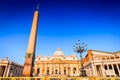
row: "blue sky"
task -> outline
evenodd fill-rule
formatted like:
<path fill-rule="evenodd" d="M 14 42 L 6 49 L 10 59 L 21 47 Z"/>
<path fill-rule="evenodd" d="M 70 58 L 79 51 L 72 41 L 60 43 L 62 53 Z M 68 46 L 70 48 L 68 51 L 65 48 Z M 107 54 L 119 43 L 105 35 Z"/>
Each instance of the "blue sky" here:
<path fill-rule="evenodd" d="M 98 50 L 102 51 L 111 52 L 120 51 L 120 1 L 118 0 L 1 0 L 0 3 L 0 58 L 3 58 L 8 57 L 13 61 L 18 62 L 22 64 L 24 63 L 24 59 L 26 52 L 29 37 L 32 23 L 33 15 L 36 8 L 37 3 L 40 3 L 40 7 L 39 12 L 40 15 L 39 18 L 38 33 L 37 38 L 36 55 L 42 55 L 44 56 L 53 55 L 55 51 L 56 51 L 59 46 L 66 56 L 68 56 L 74 53 L 75 54 L 79 56 L 78 54 L 73 51 L 73 46 L 77 41 L 78 40 L 87 44 L 88 45 L 88 49 Z M 83 56 L 87 54 L 85 53 L 84 52 Z"/>

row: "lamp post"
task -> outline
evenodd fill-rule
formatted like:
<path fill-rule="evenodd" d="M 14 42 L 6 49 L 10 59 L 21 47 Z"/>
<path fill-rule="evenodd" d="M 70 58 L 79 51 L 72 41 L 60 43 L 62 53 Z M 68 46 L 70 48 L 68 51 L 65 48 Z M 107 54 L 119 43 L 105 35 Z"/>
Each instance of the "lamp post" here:
<path fill-rule="evenodd" d="M 80 76 L 83 77 L 87 76 L 86 73 L 86 71 L 84 70 L 82 57 L 82 53 L 86 51 L 87 51 L 87 44 L 86 46 L 83 42 L 81 46 L 80 41 L 79 39 L 78 42 L 77 42 L 75 46 L 74 44 L 74 51 L 80 54 L 81 62 L 81 68 L 80 72 L 81 72 Z"/>

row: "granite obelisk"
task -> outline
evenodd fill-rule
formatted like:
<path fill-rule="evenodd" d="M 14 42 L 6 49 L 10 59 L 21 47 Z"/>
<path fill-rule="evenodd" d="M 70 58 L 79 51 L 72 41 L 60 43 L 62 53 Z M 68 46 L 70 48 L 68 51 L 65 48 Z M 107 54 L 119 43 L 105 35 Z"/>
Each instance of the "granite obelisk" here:
<path fill-rule="evenodd" d="M 23 76 L 30 77 L 34 75 L 32 75 L 33 73 L 34 62 L 35 56 L 36 42 L 37 37 L 37 33 L 38 23 L 39 13 L 38 8 L 39 10 L 39 5 L 38 5 L 34 13 L 34 15 L 32 25 L 31 31 L 30 35 L 27 49 L 25 59 L 23 72 Z"/>

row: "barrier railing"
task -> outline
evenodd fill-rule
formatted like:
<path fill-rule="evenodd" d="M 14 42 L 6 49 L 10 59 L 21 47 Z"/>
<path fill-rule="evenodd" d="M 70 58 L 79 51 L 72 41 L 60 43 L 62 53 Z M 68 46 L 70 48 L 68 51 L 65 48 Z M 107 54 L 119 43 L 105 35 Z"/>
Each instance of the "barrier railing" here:
<path fill-rule="evenodd" d="M 0 77 L 0 80 L 120 80 L 120 77 L 53 77 L 46 76 L 42 77 Z"/>

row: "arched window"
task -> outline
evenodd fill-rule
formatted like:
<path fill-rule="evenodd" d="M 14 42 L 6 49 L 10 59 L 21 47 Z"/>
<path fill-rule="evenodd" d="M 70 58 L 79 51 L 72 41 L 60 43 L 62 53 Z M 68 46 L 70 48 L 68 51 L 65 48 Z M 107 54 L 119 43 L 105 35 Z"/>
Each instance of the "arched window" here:
<path fill-rule="evenodd" d="M 73 68 L 73 74 L 77 73 L 76 72 L 76 68 Z"/>
<path fill-rule="evenodd" d="M 59 71 L 59 74 L 61 74 L 61 71 Z"/>
<path fill-rule="evenodd" d="M 40 73 L 40 69 L 38 68 L 37 70 L 37 74 L 39 74 Z"/>
<path fill-rule="evenodd" d="M 64 74 L 66 74 L 66 70 L 64 70 Z"/>
<path fill-rule="evenodd" d="M 58 74 L 58 70 L 55 70 L 55 74 Z"/>
<path fill-rule="evenodd" d="M 47 70 L 47 74 L 49 74 L 49 70 Z"/>

